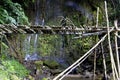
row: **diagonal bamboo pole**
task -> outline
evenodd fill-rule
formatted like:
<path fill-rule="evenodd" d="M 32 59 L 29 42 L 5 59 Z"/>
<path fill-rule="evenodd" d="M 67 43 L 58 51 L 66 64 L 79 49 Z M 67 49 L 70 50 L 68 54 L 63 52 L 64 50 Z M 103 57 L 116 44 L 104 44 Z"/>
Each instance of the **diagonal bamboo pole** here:
<path fill-rule="evenodd" d="M 83 62 L 87 59 L 85 58 L 87 58 L 92 54 L 90 53 L 85 57 L 77 64 L 67 72 L 61 77 L 58 79 L 61 80 L 71 72 L 73 71 L 71 70 L 73 70 L 77 67 Z"/>

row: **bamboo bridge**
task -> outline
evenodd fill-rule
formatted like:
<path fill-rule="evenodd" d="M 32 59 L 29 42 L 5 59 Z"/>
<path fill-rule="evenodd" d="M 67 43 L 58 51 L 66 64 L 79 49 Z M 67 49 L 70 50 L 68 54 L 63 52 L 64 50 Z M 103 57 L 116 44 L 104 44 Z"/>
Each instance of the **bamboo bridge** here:
<path fill-rule="evenodd" d="M 84 36 L 99 35 L 104 34 L 102 33 L 107 33 L 107 28 L 105 27 L 97 27 L 97 28 L 94 26 L 86 26 L 89 28 L 81 28 L 77 27 L 73 28 L 70 26 L 71 27 L 67 26 L 69 27 L 55 26 L 48 26 L 34 25 L 29 26 L 25 25 L 17 25 L 19 26 L 7 24 L 2 25 L 1 23 L 0 28 L 0 35 L 5 34 L 69 34 L 67 35 L 73 34 L 80 35 L 84 37 Z M 115 27 L 113 31 L 120 31 L 120 29 L 115 29 Z M 109 27 L 112 28 L 114 27 Z"/>

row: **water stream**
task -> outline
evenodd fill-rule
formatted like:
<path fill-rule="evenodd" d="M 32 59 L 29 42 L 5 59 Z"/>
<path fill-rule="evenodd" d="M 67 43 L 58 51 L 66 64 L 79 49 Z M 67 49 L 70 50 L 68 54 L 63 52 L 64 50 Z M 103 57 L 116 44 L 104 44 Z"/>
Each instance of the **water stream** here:
<path fill-rule="evenodd" d="M 27 44 L 25 48 L 26 48 L 26 54 L 25 59 L 26 61 L 29 56 L 29 59 L 34 60 L 35 60 L 35 58 L 35 56 L 37 60 L 38 58 L 37 57 L 38 53 L 37 55 L 38 51 L 37 53 L 38 44 L 38 40 L 39 36 L 38 34 L 31 34 L 27 35 L 27 36 L 25 40 L 25 44 Z M 40 16 L 40 0 L 36 0 L 35 3 L 35 20 L 34 25 L 40 25 L 44 26 L 44 18 L 41 23 Z M 33 48 L 33 50 L 30 49 Z M 34 57 L 32 56 L 35 55 Z M 33 57 L 34 59 L 32 59 Z M 31 54 L 33 55 L 30 55 Z"/>

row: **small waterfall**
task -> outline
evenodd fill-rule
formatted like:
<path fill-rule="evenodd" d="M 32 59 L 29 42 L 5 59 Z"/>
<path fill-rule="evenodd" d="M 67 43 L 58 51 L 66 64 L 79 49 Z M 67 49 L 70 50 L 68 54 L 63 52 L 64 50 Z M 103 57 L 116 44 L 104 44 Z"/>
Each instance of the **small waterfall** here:
<path fill-rule="evenodd" d="M 40 0 L 36 0 L 35 5 L 35 25 L 40 25 L 44 26 L 45 20 L 44 22 L 44 18 L 41 19 L 41 12 L 42 14 L 41 9 L 40 2 L 41 4 Z M 38 41 L 39 35 L 38 34 L 34 34 L 34 53 L 37 53 Z"/>
<path fill-rule="evenodd" d="M 27 47 L 26 53 L 25 60 L 32 60 L 39 59 L 35 56 L 37 55 L 38 57 L 37 47 L 38 49 L 38 41 L 39 35 L 37 34 L 31 34 L 26 37 L 28 38 L 26 42 L 28 45 L 26 45 Z M 35 20 L 34 25 L 40 25 L 44 26 L 44 19 L 41 20 L 41 14 L 40 10 L 41 12 L 40 5 L 40 0 L 36 0 L 35 3 Z M 31 46 L 33 50 L 31 51 L 30 52 Z"/>
<path fill-rule="evenodd" d="M 25 48 L 24 46 L 25 55 L 26 54 L 30 53 L 30 49 L 31 43 L 30 45 L 31 41 L 31 35 L 27 35 L 26 40 L 25 38 L 24 44 Z"/>
<path fill-rule="evenodd" d="M 37 44 L 38 40 L 38 34 L 34 34 L 35 38 L 34 39 L 34 53 L 38 53 L 36 52 L 37 50 L 37 48 L 38 44 L 37 46 L 38 42 Z"/>
<path fill-rule="evenodd" d="M 37 53 L 39 52 L 37 52 L 38 42 L 38 34 L 31 34 L 27 35 L 27 36 L 25 40 L 25 44 L 24 42 L 25 46 L 25 50 L 24 50 L 26 55 L 25 58 L 25 60 L 35 60 L 39 58 L 37 57 L 39 57 Z"/>

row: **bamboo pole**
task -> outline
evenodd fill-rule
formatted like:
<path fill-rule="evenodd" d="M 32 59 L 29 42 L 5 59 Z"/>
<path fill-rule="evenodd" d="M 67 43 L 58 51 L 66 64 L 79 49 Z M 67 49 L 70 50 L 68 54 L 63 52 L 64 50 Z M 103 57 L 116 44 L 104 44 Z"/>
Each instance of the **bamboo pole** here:
<path fill-rule="evenodd" d="M 117 75 L 116 66 L 115 66 L 114 58 L 113 57 L 112 47 L 111 47 L 111 39 L 110 39 L 110 28 L 109 28 L 109 19 L 108 18 L 107 4 L 105 0 L 105 14 L 106 14 L 107 30 L 109 32 L 107 33 L 108 34 L 108 44 L 109 44 L 110 59 L 111 58 L 111 66 L 112 66 L 113 80 L 116 80 L 116 77 L 117 77 L 118 80 L 118 74 Z M 115 76 L 117 76 L 115 77 Z"/>
<path fill-rule="evenodd" d="M 109 24 L 108 15 L 107 11 L 108 13 L 107 8 L 107 4 L 105 0 L 105 9 L 106 17 L 107 25 L 107 29 L 108 33 L 106 34 L 108 34 L 108 38 L 109 50 L 111 59 L 111 63 L 113 76 L 113 80 L 115 80 L 115 74 L 113 65 L 112 58 L 113 54 L 112 56 L 112 51 L 110 38 L 109 29 Z"/>
<path fill-rule="evenodd" d="M 116 31 L 115 34 L 115 43 L 116 55 L 117 61 L 118 73 L 119 79 L 120 77 L 120 65 L 119 56 L 118 48 L 118 44 L 117 40 L 118 42 L 116 34 L 117 35 L 118 35 L 118 31 Z M 114 22 L 114 24 L 117 30 L 117 27 L 118 29 L 117 21 L 116 19 Z"/>
<path fill-rule="evenodd" d="M 105 79 L 107 80 L 107 70 L 106 65 L 105 54 L 104 53 L 103 42 L 101 42 L 101 47 L 103 60 L 104 71 Z"/>
<path fill-rule="evenodd" d="M 95 47 L 94 56 L 94 69 L 93 76 L 93 80 L 95 80 L 95 78 L 96 74 L 95 76 L 96 68 L 96 49 Z M 97 9 L 97 15 L 96 24 L 96 28 L 98 28 L 98 24 L 99 12 L 99 6 Z M 97 37 L 95 35 L 95 45 L 97 41 Z"/>

